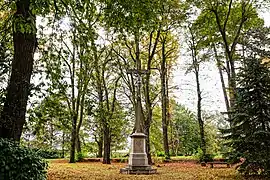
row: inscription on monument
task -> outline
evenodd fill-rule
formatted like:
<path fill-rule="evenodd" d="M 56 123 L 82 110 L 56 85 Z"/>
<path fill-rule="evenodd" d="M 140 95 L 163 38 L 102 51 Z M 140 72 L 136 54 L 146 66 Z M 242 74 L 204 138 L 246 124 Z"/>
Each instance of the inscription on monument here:
<path fill-rule="evenodd" d="M 144 152 L 143 149 L 144 148 L 143 145 L 144 140 L 142 139 L 135 139 L 134 148 L 134 153 L 143 153 Z"/>

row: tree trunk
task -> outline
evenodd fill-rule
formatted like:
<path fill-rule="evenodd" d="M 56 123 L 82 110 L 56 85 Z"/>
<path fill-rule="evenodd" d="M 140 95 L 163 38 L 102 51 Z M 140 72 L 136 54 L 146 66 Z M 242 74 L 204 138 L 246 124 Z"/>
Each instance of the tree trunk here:
<path fill-rule="evenodd" d="M 232 57 L 231 58 L 229 61 L 230 61 L 231 73 L 231 77 L 229 83 L 229 87 L 230 85 L 229 89 L 230 105 L 231 110 L 232 112 L 235 105 L 236 95 L 237 95 L 236 92 L 236 76 L 235 67 L 235 63 Z"/>
<path fill-rule="evenodd" d="M 98 153 L 97 157 L 100 158 L 102 157 L 103 153 L 103 136 L 99 138 L 101 139 L 97 142 L 98 146 Z"/>
<path fill-rule="evenodd" d="M 145 125 L 145 129 L 146 141 L 146 152 L 148 160 L 148 164 L 151 165 L 152 164 L 152 160 L 150 150 L 151 150 L 150 147 L 150 125 Z"/>
<path fill-rule="evenodd" d="M 152 102 L 150 98 L 150 83 L 151 67 L 153 58 L 156 51 L 157 43 L 158 45 L 158 40 L 160 36 L 160 28 L 157 32 L 157 35 L 154 42 L 152 50 L 151 49 L 152 46 L 153 30 L 150 35 L 150 40 L 148 52 L 147 71 L 144 84 L 145 102 L 145 103 L 147 114 L 144 125 L 145 126 L 144 128 L 146 136 L 146 151 L 148 159 L 148 164 L 152 165 L 152 160 L 150 150 L 150 128 L 152 121 L 152 112 L 153 114 Z M 140 63 L 140 65 L 141 67 L 141 62 L 139 57 L 138 55 L 138 59 Z M 140 66 L 138 69 L 138 71 L 142 70 Z M 139 50 L 138 53 L 139 55 Z"/>
<path fill-rule="evenodd" d="M 192 29 L 189 29 L 191 34 L 190 49 L 192 54 L 193 68 L 195 75 L 196 79 L 197 101 L 197 119 L 199 124 L 200 134 L 201 143 L 200 147 L 201 147 L 203 153 L 203 157 L 205 157 L 206 153 L 206 146 L 204 130 L 204 123 L 202 119 L 201 108 L 201 101 L 202 101 L 200 85 L 199 73 L 200 69 L 200 63 L 197 58 L 197 46 L 196 42 Z"/>
<path fill-rule="evenodd" d="M 203 158 L 206 154 L 206 146 L 204 130 L 204 123 L 202 119 L 201 110 L 201 102 L 202 100 L 200 88 L 199 74 L 199 70 L 197 70 L 199 69 L 195 70 L 196 77 L 197 93 L 197 117 L 199 124 L 200 133 L 201 143 L 201 148 L 203 152 Z"/>
<path fill-rule="evenodd" d="M 79 134 L 80 130 L 83 120 L 84 111 L 85 91 L 84 91 L 82 95 L 80 106 L 80 116 L 78 125 L 76 130 L 77 132 L 76 131 L 77 136 L 76 139 L 76 143 L 77 153 L 81 154 L 81 152 L 82 154 L 81 149 L 80 132 Z"/>
<path fill-rule="evenodd" d="M 226 107 L 227 113 L 228 111 L 228 117 L 230 114 L 229 115 L 230 107 L 230 103 L 229 105 L 228 95 L 227 95 L 225 83 L 222 70 L 221 66 L 221 62 L 218 56 L 215 44 L 214 43 L 213 47 L 215 55 L 215 58 L 217 62 L 217 65 L 219 72 L 221 82 L 223 94 L 224 95 L 224 99 Z"/>
<path fill-rule="evenodd" d="M 161 82 L 162 100 L 162 120 L 163 138 L 163 143 L 165 154 L 165 158 L 166 160 L 170 159 L 169 149 L 168 138 L 168 130 L 167 107 L 168 107 L 167 104 L 168 101 L 166 100 L 168 99 L 166 87 L 167 83 L 166 82 L 167 75 L 166 70 L 166 63 L 165 46 L 165 42 L 166 41 L 162 42 L 162 55 L 161 72 Z"/>
<path fill-rule="evenodd" d="M 147 114 L 145 121 L 144 127 L 145 129 L 145 133 L 147 137 L 146 140 L 146 151 L 148 159 L 148 163 L 151 164 L 152 164 L 152 162 L 150 150 L 150 129 L 152 118 L 152 104 L 150 98 L 150 91 L 149 87 L 150 79 L 150 74 L 149 72 L 146 76 L 145 85 L 145 103 Z"/>
<path fill-rule="evenodd" d="M 7 93 L 6 98 L 1 116 L 0 127 L 0 137 L 12 139 L 19 141 L 20 139 L 25 121 L 26 108 L 27 104 L 28 96 L 30 88 L 30 81 L 33 68 L 33 58 L 36 47 L 37 46 L 36 41 L 35 16 L 31 14 L 30 5 L 30 0 L 16 1 L 16 12 L 13 18 L 13 34 L 14 54 L 14 58 L 12 64 L 12 70 L 10 80 L 7 89 Z M 25 31 L 27 30 L 24 26 L 31 27 L 30 31 L 24 32 L 21 32 L 21 28 L 23 25 Z"/>
<path fill-rule="evenodd" d="M 78 154 L 81 154 L 82 152 L 81 147 L 81 143 L 80 136 L 77 130 L 76 136 L 77 134 L 76 139 L 76 149 Z"/>
<path fill-rule="evenodd" d="M 110 130 L 107 124 L 106 126 L 105 124 L 104 129 L 104 151 L 103 164 L 111 164 L 110 159 L 110 149 L 111 143 Z"/>
<path fill-rule="evenodd" d="M 75 151 L 76 145 L 77 133 L 76 133 L 77 117 L 76 115 L 73 115 L 72 122 L 72 128 L 71 141 L 71 145 L 70 156 L 70 160 L 69 162 L 71 163 L 75 163 Z"/>
<path fill-rule="evenodd" d="M 64 146 L 65 142 L 65 134 L 63 130 L 62 139 L 62 154 L 61 158 L 64 158 L 65 156 L 65 150 Z"/>

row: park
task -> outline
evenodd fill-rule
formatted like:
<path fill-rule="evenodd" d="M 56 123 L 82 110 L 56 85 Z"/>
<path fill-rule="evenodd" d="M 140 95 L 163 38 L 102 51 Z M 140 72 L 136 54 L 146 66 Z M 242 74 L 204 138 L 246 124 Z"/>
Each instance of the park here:
<path fill-rule="evenodd" d="M 150 1 L 116 0 L 0 0 L 0 180 L 45 180 L 140 179 L 144 180 L 157 179 L 199 179 L 203 180 L 212 179 L 270 179 L 270 0 L 154 0 Z"/>

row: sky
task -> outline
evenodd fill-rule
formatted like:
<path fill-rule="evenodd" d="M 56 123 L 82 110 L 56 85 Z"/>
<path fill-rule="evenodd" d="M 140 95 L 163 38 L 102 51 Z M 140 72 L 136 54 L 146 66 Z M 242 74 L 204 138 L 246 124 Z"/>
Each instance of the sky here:
<path fill-rule="evenodd" d="M 206 111 L 215 112 L 213 111 L 225 112 L 226 110 L 223 93 L 222 94 L 222 89 L 219 75 L 218 70 L 214 64 L 209 63 L 205 63 L 201 69 L 201 76 L 200 81 L 202 92 L 202 109 Z M 186 65 L 189 57 L 184 57 L 186 56 L 181 55 L 179 61 L 178 59 L 177 67 L 174 72 L 174 77 L 171 84 L 178 85 L 179 89 L 173 91 L 170 95 L 174 95 L 177 101 L 178 102 L 184 105 L 192 111 L 196 111 L 197 105 L 196 88 L 195 77 L 194 73 L 185 74 L 186 70 Z M 265 21 L 265 26 L 270 26 L 270 12 L 261 12 L 260 15 Z"/>

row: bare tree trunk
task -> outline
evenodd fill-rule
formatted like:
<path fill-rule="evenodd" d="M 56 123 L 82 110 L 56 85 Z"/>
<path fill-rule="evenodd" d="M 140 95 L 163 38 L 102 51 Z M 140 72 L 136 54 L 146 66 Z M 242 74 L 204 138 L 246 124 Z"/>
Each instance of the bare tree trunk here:
<path fill-rule="evenodd" d="M 62 148 L 61 146 L 62 150 L 62 156 L 60 157 L 64 158 L 65 156 L 65 146 L 64 148 L 65 142 L 65 134 L 63 130 L 62 139 Z"/>
<path fill-rule="evenodd" d="M 200 88 L 199 75 L 199 71 L 196 71 L 196 76 L 197 92 L 197 117 L 199 124 L 200 133 L 201 143 L 201 148 L 203 152 L 203 158 L 206 154 L 206 146 L 204 130 L 204 123 L 202 119 L 201 110 L 201 102 L 202 100 Z"/>
<path fill-rule="evenodd" d="M 226 90 L 225 82 L 224 79 L 222 70 L 221 66 L 222 66 L 221 62 L 218 56 L 215 44 L 214 43 L 213 47 L 215 55 L 215 58 L 217 62 L 217 65 L 219 72 L 221 82 L 223 94 L 224 95 L 224 99 L 226 107 L 227 112 L 229 113 L 230 110 L 230 106 L 227 93 Z M 227 114 L 229 115 L 231 114 Z"/>
<path fill-rule="evenodd" d="M 78 91 L 77 102 L 76 104 L 75 91 L 75 73 L 76 69 L 75 60 L 75 54 L 76 48 L 74 45 L 73 50 L 73 56 L 71 60 L 72 62 L 72 71 L 70 72 L 71 88 L 72 86 L 71 95 L 72 107 L 71 109 L 72 125 L 71 141 L 70 158 L 70 163 L 75 163 L 76 144 L 77 134 L 77 128 L 78 112 L 79 102 L 78 104 L 80 91 Z M 75 34 L 74 32 L 73 36 Z M 76 105 L 77 103 L 77 107 Z"/>
<path fill-rule="evenodd" d="M 77 132 L 76 143 L 77 153 L 81 154 L 82 153 L 81 148 L 80 133 L 79 134 L 80 130 L 83 120 L 84 111 L 85 97 L 85 92 L 83 92 L 80 105 L 80 116 L 78 125 L 76 130 Z"/>
<path fill-rule="evenodd" d="M 168 122 L 167 115 L 168 115 L 167 108 L 168 106 L 167 101 L 168 103 L 167 84 L 166 80 L 167 78 L 166 63 L 165 46 L 165 39 L 163 43 L 162 41 L 162 54 L 161 71 L 161 83 L 162 101 L 162 120 L 163 138 L 163 143 L 165 154 L 165 159 L 168 160 L 170 159 L 169 147 L 168 138 Z"/>
<path fill-rule="evenodd" d="M 110 159 L 110 155 L 111 149 L 110 151 L 111 143 L 110 130 L 108 125 L 105 125 L 104 128 L 104 153 L 103 160 L 103 164 L 111 164 Z"/>
<path fill-rule="evenodd" d="M 54 132 L 53 134 L 54 129 L 53 131 L 52 119 L 51 118 L 49 122 L 50 128 L 50 148 L 53 149 L 53 142 Z"/>
<path fill-rule="evenodd" d="M 150 127 L 149 126 L 151 125 L 145 125 L 145 129 L 146 141 L 146 152 L 148 160 L 148 164 L 151 165 L 152 163 L 152 159 L 150 151 L 151 150 L 150 147 L 151 147 L 150 144 Z"/>
<path fill-rule="evenodd" d="M 204 123 L 202 119 L 201 108 L 201 101 L 202 101 L 200 85 L 199 73 L 200 69 L 200 63 L 197 58 L 197 46 L 194 34 L 191 28 L 190 30 L 189 28 L 191 37 L 190 44 L 190 48 L 192 55 L 192 64 L 196 79 L 197 99 L 197 119 L 199 124 L 201 143 L 201 148 L 203 153 L 203 157 L 205 157 L 206 153 L 206 144 L 204 130 Z"/>
<path fill-rule="evenodd" d="M 98 153 L 97 157 L 100 158 L 103 156 L 103 135 L 102 135 L 97 143 L 98 145 Z"/>
<path fill-rule="evenodd" d="M 147 115 L 144 123 L 145 135 L 147 136 L 146 139 L 146 151 L 148 159 L 148 164 L 152 164 L 152 162 L 150 150 L 150 129 L 152 118 L 152 105 L 150 100 L 149 83 L 150 75 L 146 75 L 145 90 L 145 96 L 146 102 L 145 106 L 146 106 Z"/>
<path fill-rule="evenodd" d="M 33 58 L 36 47 L 37 46 L 36 39 L 35 16 L 31 13 L 30 6 L 30 0 L 16 1 L 16 12 L 13 18 L 13 34 L 14 54 L 14 58 L 12 62 L 12 68 L 11 77 L 7 89 L 7 93 L 6 98 L 1 116 L 0 123 L 0 137 L 12 139 L 16 141 L 20 141 L 20 139 L 25 121 L 26 108 L 27 104 L 28 96 L 30 89 L 30 81 L 33 68 Z M 21 32 L 21 26 L 25 26 L 33 28 L 28 32 Z M 24 24 L 21 23 L 24 22 Z"/>
<path fill-rule="evenodd" d="M 76 140 L 76 136 L 77 138 L 76 131 L 77 133 L 76 128 L 77 120 L 77 116 L 74 112 L 74 114 L 72 118 L 72 128 L 71 141 L 71 145 L 70 156 L 70 160 L 69 162 L 71 163 L 75 163 L 75 156 Z"/>

